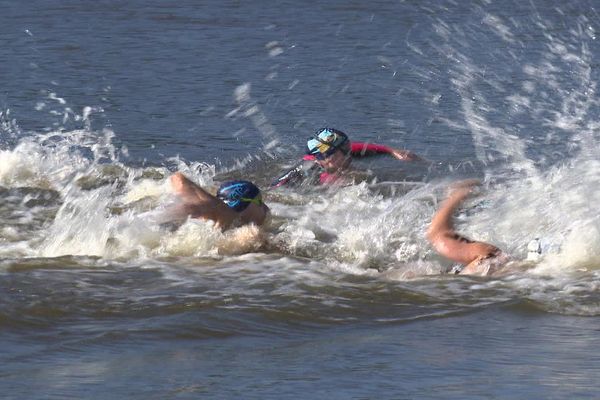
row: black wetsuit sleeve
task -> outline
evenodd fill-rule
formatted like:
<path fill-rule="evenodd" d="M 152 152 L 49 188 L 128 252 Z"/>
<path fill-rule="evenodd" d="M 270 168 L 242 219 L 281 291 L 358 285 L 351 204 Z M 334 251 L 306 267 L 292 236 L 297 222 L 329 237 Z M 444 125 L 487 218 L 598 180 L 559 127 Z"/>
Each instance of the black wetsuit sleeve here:
<path fill-rule="evenodd" d="M 289 185 L 291 186 L 300 184 L 306 177 L 306 161 L 302 161 L 294 166 L 278 177 L 271 183 L 270 187 L 271 189 L 283 186 Z"/>

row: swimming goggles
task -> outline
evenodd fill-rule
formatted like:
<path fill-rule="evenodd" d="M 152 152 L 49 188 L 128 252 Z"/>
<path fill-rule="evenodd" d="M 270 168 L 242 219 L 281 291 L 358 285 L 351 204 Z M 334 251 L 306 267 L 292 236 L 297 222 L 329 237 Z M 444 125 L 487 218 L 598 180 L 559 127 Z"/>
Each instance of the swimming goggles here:
<path fill-rule="evenodd" d="M 309 154 L 314 155 L 316 159 L 323 160 L 329 157 L 348 140 L 347 136 L 336 132 L 328 128 L 320 130 L 314 138 L 310 138 L 307 143 L 307 146 L 309 150 Z"/>
<path fill-rule="evenodd" d="M 249 198 L 241 197 L 238 199 L 239 201 L 251 203 L 255 204 L 259 206 L 263 204 L 263 201 L 262 196 L 260 193 L 259 195 L 253 198 Z"/>
<path fill-rule="evenodd" d="M 244 210 L 248 205 L 248 203 L 254 203 L 260 206 L 263 204 L 262 195 L 257 187 L 249 181 L 230 181 L 222 184 L 217 193 L 217 198 L 221 199 L 227 206 L 239 212 Z"/>

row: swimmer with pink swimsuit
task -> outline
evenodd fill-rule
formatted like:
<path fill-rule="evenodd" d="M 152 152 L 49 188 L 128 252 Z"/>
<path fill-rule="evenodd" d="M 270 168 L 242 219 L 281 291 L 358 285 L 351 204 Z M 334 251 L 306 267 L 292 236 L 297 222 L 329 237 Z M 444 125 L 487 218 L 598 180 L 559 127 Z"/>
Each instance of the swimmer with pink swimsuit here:
<path fill-rule="evenodd" d="M 303 162 L 297 165 L 278 178 L 271 184 L 271 188 L 302 182 L 307 177 L 309 172 L 315 169 L 319 169 L 318 178 L 318 184 L 330 184 L 337 183 L 348 169 L 352 159 L 356 158 L 382 154 L 388 154 L 400 160 L 409 161 L 418 161 L 422 159 L 410 151 L 396 149 L 383 145 L 358 142 L 351 142 L 344 132 L 331 128 L 323 128 L 318 131 L 314 137 L 307 141 L 307 153 L 303 158 Z"/>

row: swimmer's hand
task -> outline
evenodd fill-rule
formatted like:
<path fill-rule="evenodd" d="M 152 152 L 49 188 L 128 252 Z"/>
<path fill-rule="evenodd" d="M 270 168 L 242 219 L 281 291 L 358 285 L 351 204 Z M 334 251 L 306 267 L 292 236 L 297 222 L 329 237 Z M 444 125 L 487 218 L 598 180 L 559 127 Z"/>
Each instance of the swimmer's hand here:
<path fill-rule="evenodd" d="M 411 151 L 392 148 L 390 148 L 390 154 L 395 158 L 399 160 L 406 161 L 424 161 L 424 160 Z"/>
<path fill-rule="evenodd" d="M 448 192 L 448 198 L 452 198 L 456 200 L 461 200 L 476 192 L 475 188 L 482 185 L 481 181 L 477 179 L 468 179 L 466 180 L 459 181 L 450 185 Z"/>

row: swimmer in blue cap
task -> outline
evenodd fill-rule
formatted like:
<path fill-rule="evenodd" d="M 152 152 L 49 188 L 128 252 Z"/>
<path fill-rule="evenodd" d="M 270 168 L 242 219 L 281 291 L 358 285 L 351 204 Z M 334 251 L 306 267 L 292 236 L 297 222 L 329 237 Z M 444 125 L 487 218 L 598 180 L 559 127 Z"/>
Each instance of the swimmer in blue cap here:
<path fill-rule="evenodd" d="M 177 172 L 170 178 L 172 187 L 182 201 L 183 213 L 194 218 L 200 218 L 214 221 L 223 230 L 233 227 L 249 224 L 263 225 L 270 209 L 263 203 L 261 193 L 257 186 L 250 182 L 242 180 L 225 182 L 219 187 L 216 197 L 191 181 L 181 173 Z"/>

